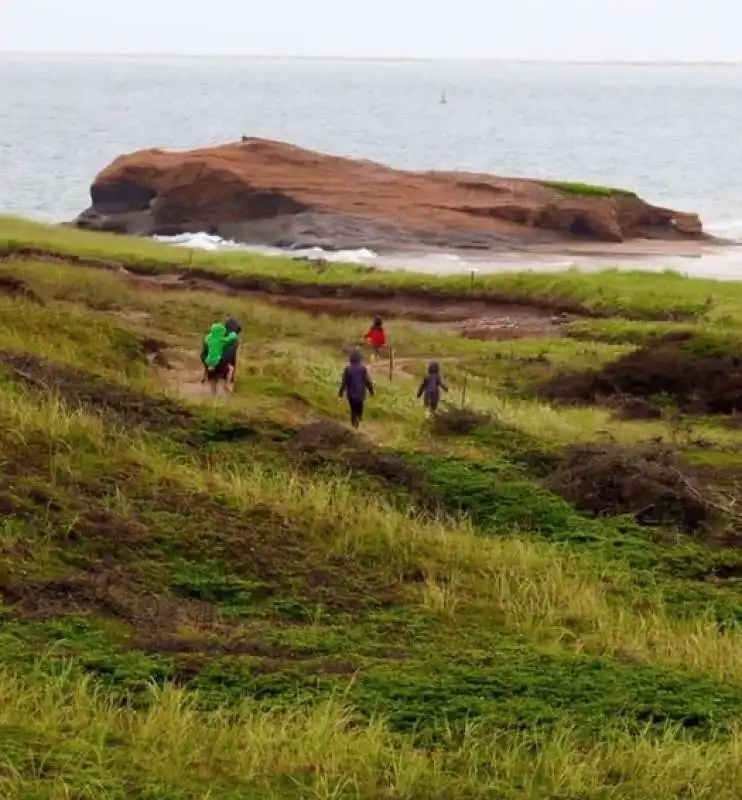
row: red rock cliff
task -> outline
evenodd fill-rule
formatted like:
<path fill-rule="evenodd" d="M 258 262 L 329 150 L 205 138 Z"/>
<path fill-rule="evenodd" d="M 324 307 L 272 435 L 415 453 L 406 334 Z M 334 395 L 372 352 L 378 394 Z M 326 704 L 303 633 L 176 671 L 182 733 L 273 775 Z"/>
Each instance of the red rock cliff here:
<path fill-rule="evenodd" d="M 243 138 L 242 142 L 188 151 L 143 150 L 119 157 L 96 177 L 91 189 L 92 205 L 73 222 L 79 227 L 146 235 L 205 231 L 246 242 L 292 247 L 317 245 L 332 248 L 369 246 L 379 249 L 429 246 L 495 249 L 569 240 L 623 241 L 636 238 L 693 239 L 705 238 L 699 217 L 653 206 L 630 193 L 605 191 L 473 173 L 402 171 L 371 162 L 329 156 L 276 141 Z"/>

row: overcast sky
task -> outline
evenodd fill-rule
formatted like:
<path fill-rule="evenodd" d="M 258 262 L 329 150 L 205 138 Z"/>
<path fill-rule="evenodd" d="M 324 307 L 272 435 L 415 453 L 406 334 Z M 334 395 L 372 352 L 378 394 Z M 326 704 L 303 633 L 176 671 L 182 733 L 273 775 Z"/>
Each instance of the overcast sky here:
<path fill-rule="evenodd" d="M 305 56 L 500 58 L 577 60 L 742 61 L 742 0 L 365 0 L 207 0 L 128 0 L 110 3 L 99 0 L 0 0 L 0 50 L 15 52 L 286 55 Z"/>

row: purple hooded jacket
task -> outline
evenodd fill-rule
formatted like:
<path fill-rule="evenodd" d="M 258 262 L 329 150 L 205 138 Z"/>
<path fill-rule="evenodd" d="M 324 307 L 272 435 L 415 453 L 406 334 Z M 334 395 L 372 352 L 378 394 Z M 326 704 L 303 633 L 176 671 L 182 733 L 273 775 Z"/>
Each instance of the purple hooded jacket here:
<path fill-rule="evenodd" d="M 438 362 L 430 362 L 428 369 L 428 373 L 423 380 L 418 390 L 417 398 L 424 396 L 426 400 L 435 404 L 439 403 L 441 390 L 448 392 L 448 388 L 444 382 L 441 374 Z"/>
<path fill-rule="evenodd" d="M 350 362 L 345 368 L 343 372 L 339 393 L 340 398 L 347 394 L 348 399 L 354 402 L 363 402 L 366 397 L 366 392 L 373 396 L 374 392 L 374 388 L 367 369 L 361 362 L 361 356 L 359 352 L 355 350 L 350 357 Z"/>

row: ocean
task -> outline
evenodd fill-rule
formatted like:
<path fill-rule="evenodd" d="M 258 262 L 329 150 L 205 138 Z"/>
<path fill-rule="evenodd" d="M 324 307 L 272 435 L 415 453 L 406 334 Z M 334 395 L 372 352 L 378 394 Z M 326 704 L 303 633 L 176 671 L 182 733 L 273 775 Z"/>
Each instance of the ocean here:
<path fill-rule="evenodd" d="M 515 176 L 583 181 L 630 188 L 652 202 L 699 213 L 711 232 L 742 240 L 742 66 L 574 65 L 476 62 L 307 60 L 231 58 L 34 56 L 0 55 L 0 211 L 53 221 L 69 220 L 88 205 L 89 186 L 96 173 L 120 153 L 146 147 L 187 148 L 234 140 L 243 135 L 274 138 L 335 154 L 381 161 L 400 168 L 469 170 Z M 217 248 L 222 244 L 198 237 L 187 244 Z M 374 262 L 374 254 L 343 254 L 346 259 Z M 742 255 L 732 259 L 742 279 Z"/>

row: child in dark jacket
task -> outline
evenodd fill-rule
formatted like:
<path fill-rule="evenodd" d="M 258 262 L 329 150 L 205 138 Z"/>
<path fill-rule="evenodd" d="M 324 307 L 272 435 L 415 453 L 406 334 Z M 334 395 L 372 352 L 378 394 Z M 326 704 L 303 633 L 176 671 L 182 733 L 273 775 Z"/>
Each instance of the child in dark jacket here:
<path fill-rule="evenodd" d="M 439 404 L 441 390 L 448 392 L 448 388 L 444 382 L 437 362 L 430 362 L 428 369 L 428 373 L 423 380 L 419 388 L 417 395 L 418 398 L 423 397 L 425 409 L 429 416 L 435 413 Z"/>
<path fill-rule="evenodd" d="M 366 393 L 373 396 L 374 388 L 367 369 L 361 362 L 361 355 L 358 350 L 354 350 L 343 372 L 339 392 L 339 397 L 347 396 L 352 426 L 358 428 L 363 415 Z"/>
<path fill-rule="evenodd" d="M 378 359 L 381 350 L 387 346 L 387 338 L 382 319 L 376 316 L 371 327 L 364 336 L 364 340 L 368 342 L 372 349 L 372 356 L 373 360 Z"/>

